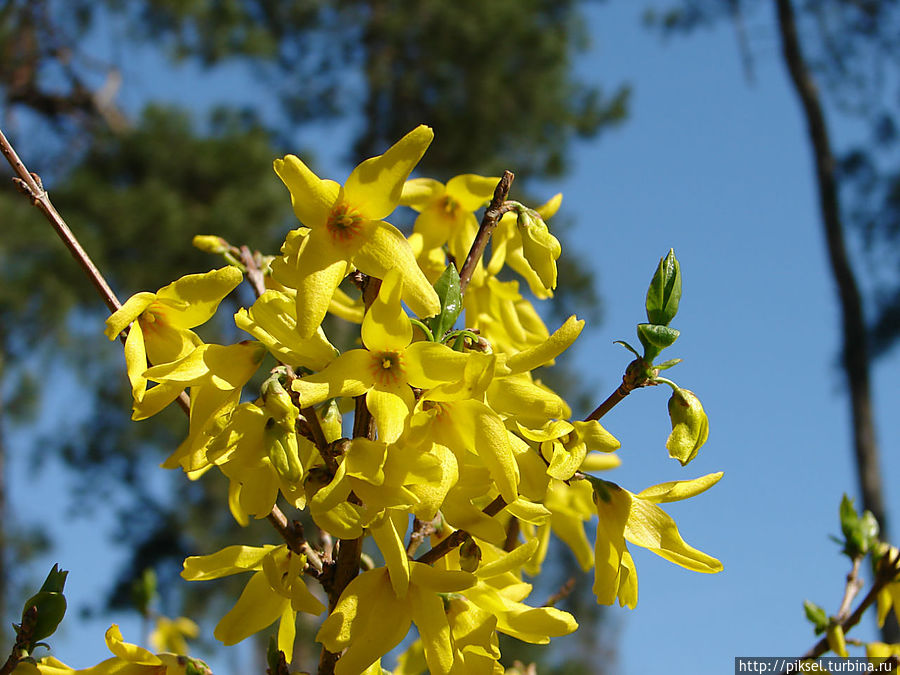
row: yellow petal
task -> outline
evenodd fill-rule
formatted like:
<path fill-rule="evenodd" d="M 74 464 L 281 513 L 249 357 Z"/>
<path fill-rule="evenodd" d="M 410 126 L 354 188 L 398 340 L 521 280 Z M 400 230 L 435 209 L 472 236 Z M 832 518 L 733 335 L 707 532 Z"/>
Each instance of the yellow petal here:
<path fill-rule="evenodd" d="M 338 352 L 328 341 L 320 326 L 310 338 L 301 338 L 298 332 L 294 300 L 286 295 L 277 291 L 270 290 L 265 292 L 248 310 L 243 308 L 234 316 L 237 327 L 245 331 L 261 342 L 281 362 L 291 366 L 308 368 L 312 370 L 321 370 L 337 356 Z"/>
<path fill-rule="evenodd" d="M 374 384 L 370 368 L 372 357 L 369 351 L 358 349 L 345 352 L 320 372 L 300 379 L 294 379 L 290 387 L 299 394 L 299 406 L 303 408 L 340 396 L 352 397 L 362 395 Z"/>
<path fill-rule="evenodd" d="M 173 328 L 188 329 L 203 324 L 211 318 L 222 299 L 241 283 L 244 275 L 235 267 L 229 266 L 201 274 L 187 275 L 160 289 L 157 293 L 157 300 L 176 304 L 184 309 L 167 311 L 166 315 Z"/>
<path fill-rule="evenodd" d="M 415 403 L 415 398 L 409 386 L 403 385 L 392 391 L 383 390 L 377 387 L 370 390 L 366 396 L 366 405 L 376 422 L 380 438 L 389 443 L 396 441 L 400 436 L 404 428 L 405 423 Z"/>
<path fill-rule="evenodd" d="M 277 620 L 290 605 L 290 601 L 274 591 L 269 584 L 264 572 L 260 571 L 253 574 L 235 605 L 220 621 L 214 631 L 214 637 L 228 647 L 266 628 Z"/>
<path fill-rule="evenodd" d="M 404 183 L 413 169 L 420 160 L 433 138 L 433 131 L 425 125 L 420 125 L 406 135 L 387 150 L 384 154 L 365 160 L 353 170 L 344 185 L 345 199 L 350 203 L 367 219 L 380 220 L 388 216 L 399 203 Z"/>
<path fill-rule="evenodd" d="M 546 340 L 540 344 L 518 353 L 507 360 L 507 366 L 512 373 L 517 373 L 532 370 L 549 363 L 571 346 L 580 334 L 584 326 L 585 321 L 577 319 L 574 315 L 569 317 L 565 323 Z"/>
<path fill-rule="evenodd" d="M 409 587 L 410 579 L 409 561 L 402 538 L 406 527 L 398 528 L 398 523 L 391 517 L 390 512 L 386 512 L 382 517 L 369 525 L 369 530 L 384 558 L 393 590 L 399 599 L 405 598 Z M 400 512 L 404 520 L 408 517 L 406 513 Z"/>
<path fill-rule="evenodd" d="M 293 155 L 289 155 L 281 159 L 275 159 L 274 164 L 275 171 L 290 191 L 293 208 L 298 220 L 309 228 L 319 228 L 324 226 L 332 207 L 338 196 L 340 186 L 333 181 L 319 179 L 300 159 Z"/>
<path fill-rule="evenodd" d="M 598 513 L 599 518 L 595 546 L 595 576 L 593 591 L 599 604 L 610 605 L 615 601 L 620 586 L 621 564 L 625 547 L 625 530 L 632 501 L 631 494 L 616 486 L 608 486 L 610 501 L 607 502 L 597 499 Z"/>
<path fill-rule="evenodd" d="M 412 386 L 424 388 L 432 388 L 448 382 L 455 382 L 464 376 L 469 355 L 454 350 L 444 344 L 422 341 L 410 344 L 404 351 L 404 368 L 408 381 Z M 483 360 L 480 365 L 488 365 Z"/>
<path fill-rule="evenodd" d="M 295 315 L 297 320 L 297 328 L 301 338 L 309 338 L 316 332 L 327 312 L 332 296 L 347 272 L 347 262 L 330 243 L 328 232 L 322 229 L 311 232 L 307 237 L 308 241 L 298 259 L 298 267 L 292 270 L 290 279 L 278 279 L 283 283 L 297 290 Z"/>
<path fill-rule="evenodd" d="M 136 645 L 124 642 L 121 632 L 118 625 L 114 624 L 106 631 L 105 638 L 108 649 L 116 656 L 130 663 L 152 666 L 157 666 L 163 663 L 158 657 L 147 650 Z"/>
<path fill-rule="evenodd" d="M 691 480 L 667 482 L 649 487 L 637 494 L 638 498 L 654 503 L 663 503 L 686 499 L 697 495 L 705 491 L 717 483 L 723 477 L 723 472 L 717 472 Z"/>
<path fill-rule="evenodd" d="M 400 231 L 391 224 L 381 221 L 376 221 L 367 228 L 369 238 L 354 255 L 352 261 L 362 272 L 381 279 L 385 278 L 390 270 L 397 268 L 403 279 L 402 297 L 414 314 L 421 318 L 434 315 L 441 311 L 440 301 L 434 289 L 419 267 L 409 243 Z M 327 297 L 330 299 L 333 288 Z"/>
<path fill-rule="evenodd" d="M 250 570 L 261 569 L 262 560 L 274 547 L 270 546 L 254 547 L 236 545 L 227 547 L 213 554 L 202 556 L 190 556 L 184 562 L 184 568 L 181 575 L 184 579 L 193 581 L 213 579 Z"/>
<path fill-rule="evenodd" d="M 117 339 L 119 333 L 123 330 L 139 316 L 156 298 L 155 294 L 147 292 L 141 292 L 130 297 L 121 308 L 112 314 L 106 321 L 105 335 L 111 340 Z"/>
<path fill-rule="evenodd" d="M 488 203 L 492 197 L 500 179 L 496 177 L 485 177 L 473 174 L 464 174 L 453 177 L 449 180 L 446 187 L 447 194 L 451 195 L 465 211 L 474 211 Z"/>
<path fill-rule="evenodd" d="M 625 533 L 626 539 L 633 544 L 641 546 L 674 563 L 691 570 L 706 573 L 715 573 L 721 571 L 723 567 L 720 561 L 690 546 L 681 538 L 674 520 L 659 507 L 638 497 L 633 497 Z"/>
<path fill-rule="evenodd" d="M 402 278 L 398 270 L 391 270 L 383 280 L 377 297 L 364 317 L 361 332 L 363 344 L 371 351 L 399 351 L 404 349 L 411 343 L 413 334 L 412 326 L 401 306 Z"/>
<path fill-rule="evenodd" d="M 412 619 L 418 629 L 429 671 L 433 675 L 449 675 L 453 666 L 454 658 L 454 651 L 451 638 L 451 631 L 443 601 L 440 596 L 433 592 L 415 587 L 410 590 L 409 601 Z"/>
<path fill-rule="evenodd" d="M 438 181 L 430 178 L 414 178 L 406 181 L 403 186 L 399 203 L 405 206 L 409 206 L 417 211 L 422 211 L 428 203 L 444 194 L 445 190 L 444 185 Z"/>

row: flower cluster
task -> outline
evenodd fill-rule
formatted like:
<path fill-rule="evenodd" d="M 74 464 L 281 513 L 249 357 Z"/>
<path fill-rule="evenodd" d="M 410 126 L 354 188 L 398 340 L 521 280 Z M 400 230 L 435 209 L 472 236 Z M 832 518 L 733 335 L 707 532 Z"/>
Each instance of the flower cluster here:
<path fill-rule="evenodd" d="M 576 341 L 585 324 L 573 316 L 551 333 L 509 269 L 527 285 L 529 298 L 551 298 L 556 284 L 560 245 L 546 224 L 560 206 L 560 195 L 534 210 L 494 192 L 499 179 L 466 174 L 441 182 L 408 178 L 432 141 L 432 129 L 420 125 L 381 155 L 358 164 L 343 185 L 320 178 L 295 155 L 275 160 L 275 172 L 287 187 L 300 226 L 288 233 L 280 253 L 253 270 L 234 265 L 185 277 L 156 292 L 135 295 L 107 320 L 107 336 L 114 340 L 130 323 L 125 352 L 137 420 L 152 416 L 187 390 L 190 398 L 189 434 L 163 465 L 182 468 L 192 480 L 210 470 L 221 471 L 229 480 L 228 506 L 238 523 L 268 517 L 279 525 L 284 542 L 259 548 L 239 545 L 185 560 L 183 578 L 196 581 L 250 572 L 244 592 L 215 629 L 215 638 L 231 645 L 278 622 L 277 647 L 291 661 L 297 612 L 327 616 L 316 634 L 337 673 L 379 672 L 381 657 L 402 642 L 414 624 L 418 637 L 401 657 L 405 672 L 492 673 L 499 669 L 498 632 L 535 644 L 575 631 L 577 623 L 569 613 L 528 600 L 533 586 L 525 578 L 539 573 L 553 535 L 570 547 L 583 570 L 594 568 L 597 602 L 636 606 L 638 577 L 626 541 L 696 572 L 718 572 L 722 564 L 685 543 L 660 503 L 692 497 L 714 484 L 722 474 L 658 485 L 635 494 L 589 473 L 617 467 L 619 442 L 595 419 L 578 420 L 563 397 L 540 380 L 540 371 Z M 235 314 L 235 324 L 252 338 L 233 345 L 206 344 L 191 330 L 211 318 L 218 305 L 252 271 L 257 274 L 256 302 Z M 693 458 L 707 436 L 706 415 L 692 393 L 677 389 L 669 449 L 683 464 Z M 483 249 L 476 212 L 490 205 L 496 228 L 488 257 Z M 400 205 L 419 213 L 408 237 L 386 220 Z M 315 524 L 324 536 L 306 539 L 282 517 L 284 508 Z M 359 329 L 355 347 L 341 352 L 331 343 L 339 323 Z M 651 358 L 641 364 L 644 379 L 635 386 L 658 384 Z M 671 315 L 645 325 L 666 327 Z M 228 243 L 215 238 L 217 252 L 228 251 Z"/>

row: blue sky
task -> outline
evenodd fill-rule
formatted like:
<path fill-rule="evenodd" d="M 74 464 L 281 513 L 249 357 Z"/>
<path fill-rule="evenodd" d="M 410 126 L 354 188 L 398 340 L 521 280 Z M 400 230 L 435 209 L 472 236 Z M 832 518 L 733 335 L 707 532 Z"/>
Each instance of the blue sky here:
<path fill-rule="evenodd" d="M 713 576 L 690 573 L 640 549 L 632 550 L 638 570 L 640 597 L 637 610 L 613 609 L 620 636 L 617 672 L 629 675 L 653 671 L 663 662 L 671 672 L 728 673 L 736 655 L 798 655 L 813 643 L 812 631 L 803 616 L 802 601 L 808 598 L 836 612 L 848 566 L 827 535 L 838 533 L 837 508 L 842 493 L 856 494 L 847 402 L 838 366 L 839 313 L 820 231 L 810 153 L 800 111 L 781 64 L 778 41 L 766 8 L 751 17 L 751 44 L 755 57 L 755 85 L 746 84 L 731 25 L 664 42 L 640 26 L 641 3 L 590 3 L 588 14 L 592 48 L 577 66 L 583 78 L 610 87 L 622 81 L 633 85 L 631 115 L 623 126 L 573 148 L 572 173 L 563 181 L 546 184 L 547 196 L 562 190 L 564 211 L 576 221 L 574 242 L 595 267 L 605 308 L 604 322 L 583 335 L 578 348 L 579 367 L 595 383 L 598 403 L 616 386 L 629 355 L 612 340 L 636 341 L 633 326 L 643 319 L 644 292 L 658 258 L 674 246 L 683 267 L 684 295 L 675 325 L 683 334 L 670 352 L 685 362 L 670 372 L 672 379 L 699 394 L 710 417 L 710 440 L 697 460 L 684 469 L 665 455 L 667 390 L 638 390 L 603 420 L 622 443 L 623 467 L 607 477 L 636 492 L 654 483 L 725 471 L 720 485 L 693 500 L 666 506 L 688 543 L 723 560 L 725 571 Z M 202 77 L 188 71 L 161 80 L 138 59 L 122 64 L 138 85 L 177 102 L 261 94 L 231 86 L 234 70 Z M 885 481 L 898 473 L 897 435 L 890 433 L 900 361 L 895 355 L 877 363 L 873 376 Z M 103 569 L 77 552 L 103 545 L 103 526 L 77 524 L 53 558 L 74 571 L 69 582 L 88 596 L 103 587 Z M 105 619 L 76 632 L 71 625 L 56 644 L 59 657 L 80 666 L 104 657 Z M 297 144 L 313 146 L 337 179 L 348 171 L 326 153 L 345 154 L 346 128 L 336 127 L 302 133 Z M 889 491 L 889 511 L 900 531 L 900 497 Z M 835 128 L 839 139 L 848 139 L 855 127 L 844 123 Z M 874 638 L 872 622 L 863 622 L 858 635 Z M 109 550 L 109 570 L 118 554 Z M 59 489 L 43 480 L 48 493 Z"/>

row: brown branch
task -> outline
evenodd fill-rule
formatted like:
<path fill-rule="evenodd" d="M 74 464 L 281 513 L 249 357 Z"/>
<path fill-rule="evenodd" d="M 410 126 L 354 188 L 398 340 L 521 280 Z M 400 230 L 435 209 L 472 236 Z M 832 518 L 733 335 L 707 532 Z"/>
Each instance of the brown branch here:
<path fill-rule="evenodd" d="M 813 152 L 821 218 L 832 272 L 838 291 L 842 317 L 843 363 L 849 386 L 855 454 L 863 506 L 876 517 L 886 540 L 888 528 L 875 431 L 869 376 L 868 340 L 859 288 L 845 243 L 834 157 L 824 112 L 816 85 L 802 51 L 793 6 L 790 0 L 777 0 L 777 14 L 784 61 L 802 107 Z M 900 628 L 890 619 L 882 633 L 886 643 L 900 642 Z"/>
<path fill-rule="evenodd" d="M 122 305 L 89 256 L 80 244 L 53 205 L 38 175 L 29 172 L 4 134 L 0 129 L 0 149 L 17 175 L 16 183 L 18 188 L 28 196 L 32 202 L 45 216 L 102 297 L 110 311 L 115 313 Z"/>
<path fill-rule="evenodd" d="M 470 534 L 464 530 L 455 530 L 431 549 L 417 559 L 416 562 L 431 564 L 447 554 L 455 548 L 463 544 L 465 540 L 469 538 Z M 492 517 L 504 509 L 507 505 L 504 499 L 499 495 L 481 511 L 485 514 Z"/>
<path fill-rule="evenodd" d="M 863 581 L 859 576 L 859 569 L 862 558 L 857 557 L 853 559 L 851 571 L 847 575 L 844 594 L 836 618 L 841 621 L 849 614 L 851 605 L 853 600 L 857 596 L 863 585 Z"/>
<path fill-rule="evenodd" d="M 559 602 L 569 596 L 574 591 L 576 584 L 576 578 L 572 575 L 558 591 L 549 597 L 543 606 L 546 607 L 550 607 L 554 606 Z"/>
<path fill-rule="evenodd" d="M 649 368 L 642 358 L 637 358 L 628 365 L 623 375 L 622 382 L 613 393 L 585 418 L 585 421 L 598 420 L 604 416 L 635 389 L 648 386 L 653 386 L 657 383 L 650 378 Z"/>
<path fill-rule="evenodd" d="M 240 260 L 245 266 L 247 274 L 247 280 L 251 285 L 257 298 L 266 292 L 264 276 L 253 254 L 246 245 L 242 245 L 239 250 Z"/>
<path fill-rule="evenodd" d="M 319 555 L 309 544 L 305 538 L 302 525 L 297 521 L 289 522 L 281 510 L 275 504 L 267 518 L 282 537 L 291 551 L 300 555 L 305 555 L 310 566 L 315 572 L 311 575 L 317 577 L 323 573 L 323 563 Z"/>
<path fill-rule="evenodd" d="M 504 204 L 515 176 L 511 171 L 505 171 L 495 189 L 493 197 L 483 216 L 480 226 L 469 252 L 460 271 L 460 293 L 464 292 L 478 264 L 481 260 L 488 242 L 501 217 L 509 210 Z"/>

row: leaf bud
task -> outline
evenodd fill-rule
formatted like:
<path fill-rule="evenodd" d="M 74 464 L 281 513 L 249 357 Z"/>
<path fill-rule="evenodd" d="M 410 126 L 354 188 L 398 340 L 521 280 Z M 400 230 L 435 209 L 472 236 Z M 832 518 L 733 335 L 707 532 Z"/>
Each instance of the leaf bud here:
<path fill-rule="evenodd" d="M 676 315 L 682 291 L 680 265 L 672 248 L 667 255 L 661 259 L 648 289 L 646 300 L 646 309 L 648 320 L 651 324 L 667 326 Z"/>
<path fill-rule="evenodd" d="M 696 457 L 698 451 L 705 443 L 708 437 L 708 419 L 699 400 L 694 393 L 689 390 L 676 388 L 668 402 L 668 409 L 672 425 L 672 431 L 669 436 L 666 444 L 670 457 L 677 459 L 682 466 L 686 465 Z"/>

